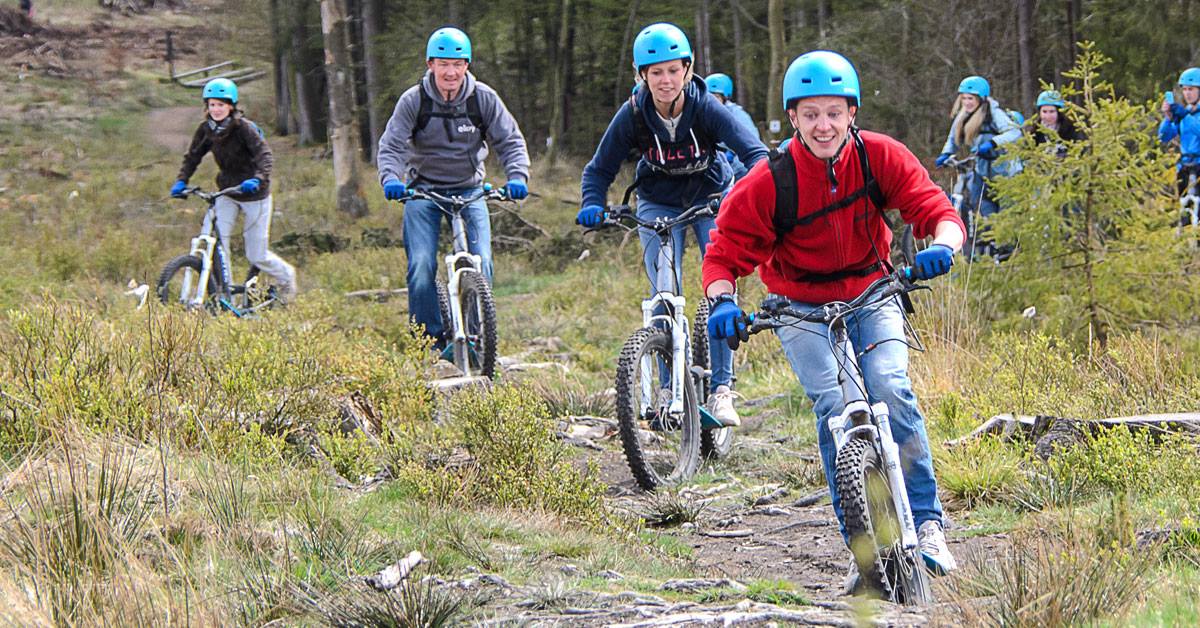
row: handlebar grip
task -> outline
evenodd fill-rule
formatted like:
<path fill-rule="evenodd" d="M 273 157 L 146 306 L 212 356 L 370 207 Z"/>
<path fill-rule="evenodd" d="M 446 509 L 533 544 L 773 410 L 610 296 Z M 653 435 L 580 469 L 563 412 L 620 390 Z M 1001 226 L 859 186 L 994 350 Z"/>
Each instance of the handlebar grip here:
<path fill-rule="evenodd" d="M 489 183 L 484 183 L 482 188 L 485 193 L 489 193 L 493 190 L 493 186 Z"/>
<path fill-rule="evenodd" d="M 726 338 L 726 344 L 732 350 L 737 350 L 742 342 L 748 340 L 751 334 L 750 329 L 754 322 L 755 317 L 754 314 L 747 314 L 734 320 L 738 323 L 735 326 L 736 333 Z"/>

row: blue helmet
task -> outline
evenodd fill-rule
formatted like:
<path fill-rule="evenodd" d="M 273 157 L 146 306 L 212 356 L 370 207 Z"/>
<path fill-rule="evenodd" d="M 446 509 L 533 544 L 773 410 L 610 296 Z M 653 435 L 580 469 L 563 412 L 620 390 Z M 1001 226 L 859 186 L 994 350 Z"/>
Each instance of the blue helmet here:
<path fill-rule="evenodd" d="M 705 80 L 709 91 L 715 94 L 720 94 L 726 98 L 731 98 L 734 91 L 734 85 L 732 80 L 728 75 L 721 73 L 710 74 Z"/>
<path fill-rule="evenodd" d="M 470 63 L 472 59 L 472 51 L 470 38 L 461 30 L 454 27 L 444 27 L 435 31 L 430 37 L 427 44 L 427 60 L 436 58 L 451 59 L 462 59 Z"/>
<path fill-rule="evenodd" d="M 1025 116 L 1020 112 L 1016 110 L 1006 110 L 1006 112 L 1012 120 L 1017 126 L 1024 126 L 1026 121 Z"/>
<path fill-rule="evenodd" d="M 652 24 L 644 28 L 636 37 L 633 46 L 633 54 L 634 66 L 639 69 L 649 65 L 675 60 L 686 60 L 690 62 L 692 57 L 692 49 L 689 41 L 683 31 L 673 24 L 663 22 Z"/>
<path fill-rule="evenodd" d="M 796 58 L 787 69 L 783 83 L 782 96 L 785 109 L 796 99 L 818 96 L 842 96 L 853 100 L 853 104 L 858 107 L 861 103 L 859 78 L 853 65 L 843 56 L 835 52 L 824 50 L 819 50 L 806 53 Z"/>
<path fill-rule="evenodd" d="M 1181 73 L 1178 83 L 1182 86 L 1187 86 L 1200 87 L 1200 67 L 1193 67 L 1185 70 Z"/>
<path fill-rule="evenodd" d="M 1061 108 L 1065 106 L 1065 101 L 1061 95 L 1057 90 L 1045 90 L 1040 93 L 1037 98 L 1036 105 L 1039 108 L 1047 105 Z"/>
<path fill-rule="evenodd" d="M 963 79 L 960 83 L 958 89 L 958 94 L 972 94 L 982 99 L 990 97 L 990 85 L 986 79 L 980 76 L 970 76 Z"/>
<path fill-rule="evenodd" d="M 202 99 L 205 100 L 212 98 L 226 100 L 233 104 L 237 104 L 238 100 L 238 92 L 236 84 L 233 81 L 226 78 L 216 78 L 205 84 L 202 94 Z"/>

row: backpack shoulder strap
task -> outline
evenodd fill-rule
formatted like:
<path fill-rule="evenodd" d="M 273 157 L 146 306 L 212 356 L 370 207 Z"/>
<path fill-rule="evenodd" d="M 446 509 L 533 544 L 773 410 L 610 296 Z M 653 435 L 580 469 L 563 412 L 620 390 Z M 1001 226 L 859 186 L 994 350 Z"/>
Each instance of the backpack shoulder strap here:
<path fill-rule="evenodd" d="M 878 181 L 874 176 L 871 169 L 865 145 L 857 128 L 851 127 L 851 133 L 859 161 L 868 197 L 878 210 L 882 211 L 887 208 L 887 200 Z"/>
<path fill-rule="evenodd" d="M 644 118 L 643 112 L 638 101 L 638 96 L 644 88 L 640 87 L 630 97 L 629 101 L 631 106 L 631 111 L 633 118 L 635 142 L 639 155 L 643 154 L 651 147 L 652 143 L 651 131 Z"/>
<path fill-rule="evenodd" d="M 426 127 L 433 113 L 433 103 L 432 99 L 426 91 L 423 85 L 419 82 L 417 86 L 420 100 L 419 107 L 416 119 L 411 131 L 410 140 L 413 140 L 419 132 Z"/>
<path fill-rule="evenodd" d="M 486 139 L 487 126 L 483 115 L 482 114 L 478 96 L 478 91 L 476 88 L 468 97 L 466 103 L 466 111 L 469 121 L 480 131 L 480 137 Z"/>
<path fill-rule="evenodd" d="M 798 207 L 798 185 L 794 160 L 787 148 L 782 151 L 774 147 L 770 152 L 768 165 L 773 179 L 775 190 L 775 207 L 773 217 L 773 224 L 776 236 L 776 243 L 780 242 L 798 223 L 797 217 Z"/>

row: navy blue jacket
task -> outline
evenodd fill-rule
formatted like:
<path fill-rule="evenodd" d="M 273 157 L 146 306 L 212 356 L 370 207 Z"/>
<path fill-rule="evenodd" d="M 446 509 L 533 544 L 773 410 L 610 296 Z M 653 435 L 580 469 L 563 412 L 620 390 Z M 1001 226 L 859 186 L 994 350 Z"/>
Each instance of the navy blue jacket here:
<path fill-rule="evenodd" d="M 676 142 L 670 142 L 670 136 L 654 108 L 651 93 L 644 87 L 637 90 L 639 109 L 652 133 L 663 147 L 684 142 L 691 144 L 693 137 L 706 138 L 711 145 L 699 147 L 710 163 L 706 169 L 686 175 L 667 175 L 651 167 L 644 153 L 637 163 L 638 198 L 670 206 L 686 208 L 705 197 L 722 191 L 729 187 L 733 177 L 732 169 L 715 144 L 723 143 L 736 153 L 739 158 L 748 168 L 767 156 L 768 151 L 753 133 L 741 125 L 731 112 L 709 95 L 704 81 L 695 76 L 686 88 L 685 104 L 676 130 Z M 613 117 L 592 158 L 582 172 L 582 205 L 606 205 L 607 191 L 631 152 L 638 150 L 632 105 L 627 101 Z M 653 145 L 647 153 L 655 152 Z"/>

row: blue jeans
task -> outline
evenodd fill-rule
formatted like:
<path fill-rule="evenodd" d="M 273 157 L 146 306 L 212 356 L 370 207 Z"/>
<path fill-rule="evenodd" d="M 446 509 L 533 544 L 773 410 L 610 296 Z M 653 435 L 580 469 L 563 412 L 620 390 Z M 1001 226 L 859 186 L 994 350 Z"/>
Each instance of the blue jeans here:
<path fill-rule="evenodd" d="M 676 227 L 672 232 L 674 255 L 673 265 L 675 280 L 675 286 L 654 286 L 658 257 L 661 246 L 657 235 L 646 229 L 639 229 L 639 235 L 644 253 L 644 264 L 650 280 L 651 296 L 659 291 L 670 291 L 680 295 L 683 279 L 682 268 L 686 227 Z M 717 386 L 730 385 L 732 380 L 733 353 L 724 342 L 710 342 L 711 390 L 715 390 Z M 637 211 L 639 217 L 645 220 L 661 217 L 675 217 L 682 213 L 683 209 L 639 199 Z M 709 234 L 715 227 L 715 219 L 708 218 L 694 222 L 691 226 L 698 242 L 702 260 L 710 240 Z M 699 333 L 707 333 L 704 329 Z"/>
<path fill-rule="evenodd" d="M 903 342 L 886 340 L 904 340 L 903 315 L 899 301 L 893 299 L 877 309 L 868 309 L 856 313 L 847 320 L 847 329 L 851 343 L 859 351 L 868 346 L 876 347 L 858 359 L 871 403 L 885 402 L 890 410 L 891 431 L 900 451 L 901 463 L 914 520 L 917 526 L 928 520 L 942 521 L 942 508 L 938 495 L 923 417 L 918 407 L 907 372 L 908 348 Z M 827 421 L 842 412 L 844 405 L 835 356 L 829 347 L 828 326 L 817 323 L 803 323 L 793 327 L 781 327 L 776 330 L 787 359 L 813 405 L 816 416 L 819 448 L 833 506 L 842 534 L 846 536 L 843 511 L 835 480 L 836 449 Z M 816 309 L 817 305 L 793 302 L 792 306 L 804 312 Z"/>
<path fill-rule="evenodd" d="M 438 341 L 443 341 L 444 326 L 439 310 L 435 282 L 439 263 L 438 248 L 441 224 L 450 222 L 449 216 L 430 200 L 412 200 L 405 203 L 403 219 L 403 237 L 407 260 L 407 278 L 409 313 L 413 322 L 424 326 L 425 333 Z M 489 215 L 486 203 L 482 198 L 463 208 L 463 216 L 466 226 L 469 252 L 481 256 L 483 274 L 488 282 L 492 281 L 493 271 Z M 475 194 L 480 188 L 442 189 L 424 187 L 446 196 Z"/>
<path fill-rule="evenodd" d="M 999 206 L 992 200 L 988 198 L 990 189 L 986 191 L 984 189 L 989 180 L 977 172 L 975 172 L 968 185 L 967 196 L 964 200 L 964 207 L 973 212 L 978 211 L 979 215 L 986 217 L 996 213 L 1000 210 Z"/>

